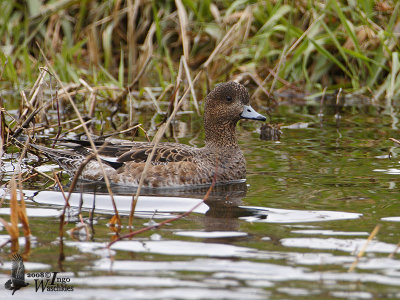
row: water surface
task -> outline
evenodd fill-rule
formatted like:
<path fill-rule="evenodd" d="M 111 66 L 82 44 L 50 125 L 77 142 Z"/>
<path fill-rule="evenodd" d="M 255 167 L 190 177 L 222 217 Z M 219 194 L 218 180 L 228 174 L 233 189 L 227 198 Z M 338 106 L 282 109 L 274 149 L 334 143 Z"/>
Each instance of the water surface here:
<path fill-rule="evenodd" d="M 71 199 L 71 207 L 66 214 L 65 235 L 61 244 L 59 237 L 59 216 L 63 209 L 64 199 L 59 190 L 49 187 L 48 181 L 40 175 L 23 184 L 32 231 L 31 248 L 25 266 L 27 272 L 58 272 L 71 280 L 75 292 L 35 292 L 31 285 L 15 293 L 21 299 L 29 299 L 33 295 L 48 299 L 72 297 L 78 299 L 124 299 L 132 297 L 142 299 L 286 299 L 294 298 L 353 299 L 400 298 L 400 262 L 396 247 L 400 240 L 400 169 L 398 151 L 388 137 L 398 138 L 396 108 L 387 105 L 376 105 L 367 100 L 348 98 L 337 106 L 327 101 L 321 106 L 319 101 L 309 100 L 283 101 L 272 113 L 272 123 L 281 125 L 282 135 L 280 141 L 265 141 L 260 139 L 259 123 L 245 121 L 238 126 L 238 135 L 248 163 L 247 182 L 217 187 L 206 202 L 202 204 L 188 217 L 113 245 L 109 251 L 104 247 L 115 237 L 115 233 L 107 224 L 113 214 L 110 199 L 102 185 L 81 185 Z M 183 213 L 197 204 L 208 190 L 204 188 L 146 191 L 137 204 L 134 222 L 135 230 Z M 178 141 L 202 146 L 201 118 L 181 114 L 174 126 Z M 8 154 L 3 158 L 0 196 L 6 199 L 0 211 L 1 218 L 9 220 L 8 192 L 4 187 L 17 167 L 18 154 Z M 122 217 L 125 233 L 133 190 L 115 187 L 117 207 Z M 370 233 L 380 223 L 381 228 L 352 273 L 348 270 Z M 5 282 L 10 275 L 9 244 L 1 248 L 0 282 Z M 35 155 L 25 161 L 50 175 L 57 166 L 53 164 L 34 164 Z M 72 234 L 71 229 L 80 225 L 80 203 L 84 222 L 88 224 L 89 234 L 83 229 Z M 7 240 L 8 235 L 4 227 L 0 227 L 0 244 Z M 0 298 L 10 297 L 9 291 L 0 289 Z M 21 253 L 26 246 L 25 238 L 20 238 Z"/>

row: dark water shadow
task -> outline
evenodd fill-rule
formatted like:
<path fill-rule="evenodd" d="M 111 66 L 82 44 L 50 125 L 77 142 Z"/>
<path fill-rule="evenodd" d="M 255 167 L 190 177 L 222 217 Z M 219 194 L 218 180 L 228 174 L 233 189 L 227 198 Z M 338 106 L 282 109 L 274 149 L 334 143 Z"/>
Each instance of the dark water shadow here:
<path fill-rule="evenodd" d="M 205 216 L 202 220 L 205 231 L 239 231 L 239 217 L 260 217 L 258 209 L 244 207 L 242 199 L 246 196 L 248 187 L 246 182 L 235 182 L 237 183 L 221 184 L 214 186 L 207 200 L 204 203 L 210 208 L 205 212 Z M 203 199 L 209 188 L 208 184 L 203 186 L 198 186 L 171 188 L 142 188 L 140 196 L 146 196 L 175 197 Z M 87 193 L 107 194 L 107 188 L 103 182 L 90 182 L 80 181 L 75 190 L 76 192 Z M 117 185 L 112 185 L 112 191 L 117 195 L 133 195 L 137 192 L 136 188 Z M 220 239 L 211 239 L 215 242 Z M 263 219 L 266 215 L 264 212 Z"/>

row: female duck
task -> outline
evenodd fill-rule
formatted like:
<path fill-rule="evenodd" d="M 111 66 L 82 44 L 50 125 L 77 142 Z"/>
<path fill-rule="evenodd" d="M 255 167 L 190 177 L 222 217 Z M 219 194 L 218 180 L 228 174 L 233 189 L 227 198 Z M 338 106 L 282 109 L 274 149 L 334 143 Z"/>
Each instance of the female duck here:
<path fill-rule="evenodd" d="M 235 128 L 237 123 L 240 119 L 249 119 L 265 121 L 265 117 L 255 111 L 249 104 L 250 97 L 245 87 L 237 82 L 227 82 L 216 86 L 206 97 L 204 113 L 205 143 L 204 148 L 195 148 L 187 145 L 175 143 L 160 143 L 157 147 L 151 165 L 146 174 L 143 186 L 152 187 L 167 187 L 208 184 L 212 182 L 215 172 L 217 183 L 225 183 L 233 181 L 244 180 L 246 176 L 246 162 L 242 152 L 238 145 Z M 106 174 L 112 183 L 122 185 L 137 186 L 147 158 L 153 147 L 149 142 L 133 142 L 115 139 L 106 139 L 106 146 L 103 141 L 95 140 Z M 55 150 L 40 146 L 33 146 L 44 152 L 45 155 L 54 160 L 72 176 L 74 175 L 79 166 L 92 151 L 88 142 L 81 140 L 74 140 L 70 150 Z M 103 173 L 96 159 L 92 159 L 86 166 L 81 174 L 82 178 L 88 180 L 103 180 Z"/>

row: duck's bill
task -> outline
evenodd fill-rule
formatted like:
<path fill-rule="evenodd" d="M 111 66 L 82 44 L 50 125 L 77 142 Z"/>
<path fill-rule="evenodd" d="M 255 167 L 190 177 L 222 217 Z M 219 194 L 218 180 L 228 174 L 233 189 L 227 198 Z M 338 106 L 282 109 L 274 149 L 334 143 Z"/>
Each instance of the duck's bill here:
<path fill-rule="evenodd" d="M 266 117 L 262 115 L 255 111 L 252 107 L 248 105 L 244 105 L 244 107 L 243 111 L 240 116 L 243 119 L 250 119 L 254 120 L 265 121 L 266 119 Z"/>

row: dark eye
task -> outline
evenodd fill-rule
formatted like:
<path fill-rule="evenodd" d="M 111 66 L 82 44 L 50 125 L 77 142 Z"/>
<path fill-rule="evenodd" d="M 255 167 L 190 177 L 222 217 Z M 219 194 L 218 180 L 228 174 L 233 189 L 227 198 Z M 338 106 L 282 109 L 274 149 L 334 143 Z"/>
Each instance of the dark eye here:
<path fill-rule="evenodd" d="M 228 102 L 231 102 L 232 101 L 232 97 L 231 96 L 227 96 L 226 98 Z"/>

